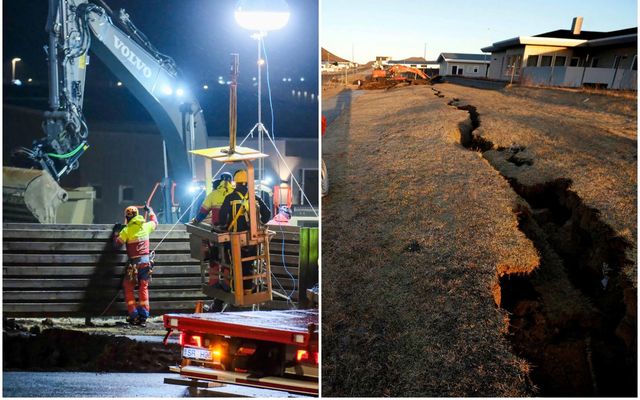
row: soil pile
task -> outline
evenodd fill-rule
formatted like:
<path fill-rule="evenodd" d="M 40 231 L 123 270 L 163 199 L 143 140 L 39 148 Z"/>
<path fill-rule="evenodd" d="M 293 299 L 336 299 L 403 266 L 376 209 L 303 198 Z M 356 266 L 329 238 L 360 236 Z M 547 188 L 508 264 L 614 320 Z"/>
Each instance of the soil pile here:
<path fill-rule="evenodd" d="M 180 348 L 176 343 L 165 346 L 161 343 L 140 342 L 124 337 L 105 334 L 92 334 L 78 331 L 53 328 L 41 330 L 37 327 L 28 329 L 15 324 L 15 320 L 7 320 L 3 334 L 3 366 L 5 371 L 18 370 L 44 371 L 123 372 L 166 372 L 169 366 L 179 364 L 181 359 Z"/>

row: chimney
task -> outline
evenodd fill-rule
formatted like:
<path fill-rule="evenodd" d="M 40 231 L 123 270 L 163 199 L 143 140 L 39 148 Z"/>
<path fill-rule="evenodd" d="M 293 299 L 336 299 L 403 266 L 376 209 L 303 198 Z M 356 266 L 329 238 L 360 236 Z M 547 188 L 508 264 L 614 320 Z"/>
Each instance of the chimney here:
<path fill-rule="evenodd" d="M 576 17 L 574 18 L 573 18 L 571 30 L 573 35 L 579 35 L 581 32 L 583 17 Z"/>

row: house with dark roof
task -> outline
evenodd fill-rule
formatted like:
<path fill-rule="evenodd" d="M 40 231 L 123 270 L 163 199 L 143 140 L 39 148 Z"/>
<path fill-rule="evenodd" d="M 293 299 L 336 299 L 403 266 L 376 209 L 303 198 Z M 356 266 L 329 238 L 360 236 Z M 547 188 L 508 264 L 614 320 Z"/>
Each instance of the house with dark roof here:
<path fill-rule="evenodd" d="M 486 77 L 491 56 L 483 54 L 455 53 L 441 53 L 436 61 L 439 66 L 439 74 L 443 76 L 456 76 L 479 77 Z"/>
<path fill-rule="evenodd" d="M 582 30 L 582 17 L 574 18 L 571 30 L 557 30 L 533 36 L 521 36 L 497 42 L 490 46 L 482 48 L 483 52 L 491 53 L 491 62 L 488 77 L 492 79 L 538 85 L 571 87 L 594 86 L 617 89 L 628 89 L 637 90 L 637 27 L 606 32 Z"/>

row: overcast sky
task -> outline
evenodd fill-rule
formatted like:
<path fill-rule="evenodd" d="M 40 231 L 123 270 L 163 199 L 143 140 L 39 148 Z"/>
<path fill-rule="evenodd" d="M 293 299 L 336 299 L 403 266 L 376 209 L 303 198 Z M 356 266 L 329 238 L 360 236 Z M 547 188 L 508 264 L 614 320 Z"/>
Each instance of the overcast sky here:
<path fill-rule="evenodd" d="M 606 31 L 637 27 L 637 4 L 635 0 L 596 1 L 592 0 L 540 0 L 536 1 L 460 0 L 451 1 L 417 0 L 392 1 L 336 0 L 321 0 L 321 45 L 338 56 L 349 59 L 353 58 L 358 62 L 362 63 L 375 59 L 376 55 L 389 56 L 398 59 L 424 55 L 425 42 L 427 59 L 435 60 L 441 52 L 481 53 L 480 48 L 488 46 L 495 42 L 518 36 L 534 35 L 559 29 L 570 29 L 573 16 L 584 16 L 583 30 Z"/>

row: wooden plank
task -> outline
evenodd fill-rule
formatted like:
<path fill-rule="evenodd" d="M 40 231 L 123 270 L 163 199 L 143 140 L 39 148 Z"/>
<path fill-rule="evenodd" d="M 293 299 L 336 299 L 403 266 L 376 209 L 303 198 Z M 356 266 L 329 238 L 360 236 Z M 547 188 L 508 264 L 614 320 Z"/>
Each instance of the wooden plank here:
<path fill-rule="evenodd" d="M 297 267 L 299 262 L 299 258 L 296 254 L 295 256 L 285 254 L 283 258 L 282 254 L 276 253 L 277 254 L 271 253 L 270 258 L 271 263 L 279 265 L 283 265 L 284 262 L 288 266 L 293 266 Z"/>
<path fill-rule="evenodd" d="M 301 228 L 297 226 L 285 225 L 267 225 L 268 229 L 277 233 L 281 232 L 290 233 L 298 233 L 300 229 Z"/>
<path fill-rule="evenodd" d="M 75 289 L 88 288 L 91 282 L 96 287 L 119 287 L 121 280 L 116 278 L 110 279 L 104 279 L 98 282 L 93 282 L 89 279 L 82 278 L 72 279 L 29 279 L 7 278 L 3 280 L 3 290 L 12 289 L 25 289 L 36 288 L 47 289 L 45 288 Z M 192 288 L 199 287 L 200 283 L 200 277 L 174 277 L 170 278 L 159 276 L 154 276 L 151 285 L 155 287 L 177 287 Z"/>
<path fill-rule="evenodd" d="M 52 312 L 67 313 L 81 312 L 87 310 L 87 306 L 81 303 L 51 303 L 43 302 L 41 303 L 7 303 L 3 304 L 3 314 L 12 313 L 37 313 L 34 315 L 45 315 Z M 151 297 L 150 306 L 152 315 L 158 315 L 164 312 L 170 312 L 174 310 L 194 310 L 195 306 L 195 300 L 161 301 L 155 301 Z M 122 302 L 114 302 L 110 309 L 121 312 L 126 311 L 126 305 Z M 96 305 L 94 308 L 97 311 L 101 308 Z M 104 307 L 104 305 L 99 306 Z"/>
<path fill-rule="evenodd" d="M 93 242 L 51 242 L 27 241 L 13 242 L 4 240 L 3 243 L 3 252 L 8 253 L 29 251 L 28 252 L 54 253 L 61 252 L 77 252 L 85 254 L 93 252 L 104 252 L 109 243 Z M 171 242 L 165 241 L 155 250 L 157 253 L 164 252 L 189 252 L 189 245 L 187 241 Z M 123 246 L 118 252 L 124 254 L 125 250 Z M 154 241 L 151 241 L 152 249 L 154 243 Z"/>
<path fill-rule="evenodd" d="M 26 302 L 63 301 L 80 301 L 86 299 L 87 295 L 86 291 L 64 291 L 60 290 L 50 291 L 3 291 L 3 304 L 14 302 Z M 203 297 L 203 292 L 199 289 L 155 289 L 152 282 L 150 289 L 150 299 L 174 299 Z M 111 300 L 115 294 L 113 290 L 108 292 L 106 291 L 97 296 L 91 298 L 99 297 L 107 300 Z M 116 301 L 123 301 L 124 297 L 122 291 L 119 291 L 118 296 Z"/>
<path fill-rule="evenodd" d="M 116 264 L 126 262 L 128 258 L 125 254 L 111 253 L 103 254 L 86 254 L 82 255 L 78 254 L 3 254 L 3 263 L 5 264 L 65 264 L 65 265 L 77 263 L 88 264 L 103 263 Z M 157 256 L 156 261 L 158 264 L 163 263 L 193 263 L 194 261 L 189 254 L 164 254 L 161 256 Z"/>
<path fill-rule="evenodd" d="M 3 230 L 3 240 L 11 239 L 16 240 L 39 240 L 52 239 L 57 241 L 72 240 L 102 240 L 106 241 L 111 240 L 112 236 L 111 231 L 73 230 Z M 185 232 L 176 231 L 168 232 L 160 232 L 156 231 L 151 234 L 150 238 L 160 240 L 167 234 L 167 239 L 175 240 L 177 239 L 188 240 L 189 235 Z"/>
<path fill-rule="evenodd" d="M 300 239 L 300 235 L 298 234 L 289 234 L 285 233 L 284 236 L 280 234 L 277 234 L 277 235 L 273 237 L 272 242 L 276 242 L 284 240 L 285 242 L 298 243 Z"/>
<path fill-rule="evenodd" d="M 287 271 L 292 275 L 297 278 L 298 272 L 297 264 L 296 266 L 287 265 L 286 269 L 286 271 L 284 266 L 275 265 L 271 264 L 271 270 L 272 274 L 278 276 L 283 275 L 287 275 Z"/>
<path fill-rule="evenodd" d="M 112 276 L 120 276 L 124 271 L 124 266 L 120 265 L 108 269 L 108 271 L 99 271 L 100 267 L 90 266 L 3 266 L 2 269 L 4 278 L 11 277 L 40 277 L 44 278 L 51 277 L 88 276 L 107 273 Z M 153 276 L 155 278 L 166 275 L 185 275 L 200 276 L 200 264 L 194 264 L 192 265 L 182 265 L 178 266 L 172 265 L 157 265 L 154 267 Z"/>
<path fill-rule="evenodd" d="M 8 230 L 12 229 L 17 230 L 108 230 L 110 233 L 115 224 L 50 224 L 28 223 L 3 223 L 3 230 Z M 158 224 L 156 231 L 169 231 L 169 230 L 186 232 L 185 226 L 182 224 L 172 225 L 174 224 Z"/>
<path fill-rule="evenodd" d="M 294 255 L 298 255 L 299 247 L 299 243 L 284 242 L 284 250 L 285 254 Z M 276 242 L 271 241 L 269 247 L 272 254 L 281 254 L 283 245 L 282 246 L 282 241 Z"/>

